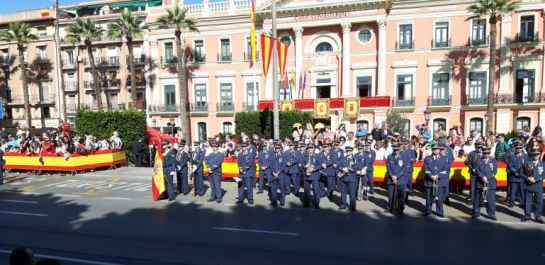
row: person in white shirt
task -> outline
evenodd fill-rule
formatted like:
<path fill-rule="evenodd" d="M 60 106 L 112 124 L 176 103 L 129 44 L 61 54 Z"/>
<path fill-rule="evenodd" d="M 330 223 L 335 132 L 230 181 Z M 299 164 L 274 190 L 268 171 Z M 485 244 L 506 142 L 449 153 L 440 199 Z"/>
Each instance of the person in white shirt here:
<path fill-rule="evenodd" d="M 122 142 L 117 131 L 114 131 L 112 137 L 110 139 L 111 144 L 113 149 L 118 149 L 122 148 Z"/>

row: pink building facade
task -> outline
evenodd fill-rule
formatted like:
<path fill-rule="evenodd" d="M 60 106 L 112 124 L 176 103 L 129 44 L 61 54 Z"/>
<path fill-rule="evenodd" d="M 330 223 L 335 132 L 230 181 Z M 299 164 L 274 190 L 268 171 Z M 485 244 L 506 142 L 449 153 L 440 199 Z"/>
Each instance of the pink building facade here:
<path fill-rule="evenodd" d="M 415 125 L 425 122 L 424 111 L 431 111 L 430 123 L 436 128 L 441 124 L 448 128 L 461 123 L 464 135 L 472 130 L 506 132 L 526 126 L 545 125 L 545 94 L 542 94 L 544 54 L 543 41 L 545 4 L 540 1 L 523 1 L 519 10 L 502 18 L 498 23 L 497 46 L 498 59 L 494 117 L 495 128 L 486 128 L 485 118 L 487 95 L 490 25 L 485 17 L 471 18 L 465 7 L 473 1 L 397 1 L 388 16 L 383 8 L 384 1 L 334 1 L 297 0 L 278 2 L 277 34 L 280 40 L 289 45 L 287 63 L 288 80 L 294 79 L 294 90 L 280 91 L 282 99 L 294 99 L 296 108 L 313 112 L 313 107 L 301 103 L 300 99 L 330 98 L 330 119 L 324 120 L 334 128 L 343 122 L 353 131 L 359 123 L 369 128 L 382 123 L 391 109 L 398 110 L 409 121 L 406 134 L 416 134 Z M 255 69 L 249 67 L 249 1 L 208 2 L 203 4 L 187 5 L 189 16 L 198 19 L 200 33 L 184 33 L 185 48 L 189 53 L 188 87 L 192 138 L 201 140 L 221 132 L 235 132 L 234 114 L 239 111 L 254 110 L 270 105 L 273 97 L 272 71 L 263 76 L 260 60 Z M 178 115 L 172 106 L 178 104 L 177 75 L 168 63 L 175 49 L 173 31 L 151 29 L 148 36 L 150 56 L 157 62 L 151 71 L 155 81 L 146 93 L 149 122 L 159 128 L 169 122 L 177 123 Z M 373 107 L 361 106 L 358 118 L 344 118 L 342 105 L 331 103 L 347 97 L 363 97 Z M 257 1 L 257 33 L 271 34 L 270 1 Z M 163 6 L 148 9 L 147 23 L 153 24 L 168 9 L 179 2 L 166 0 Z M 301 80 L 306 74 L 306 88 L 302 93 L 299 89 Z M 385 105 L 383 97 L 389 97 Z"/>

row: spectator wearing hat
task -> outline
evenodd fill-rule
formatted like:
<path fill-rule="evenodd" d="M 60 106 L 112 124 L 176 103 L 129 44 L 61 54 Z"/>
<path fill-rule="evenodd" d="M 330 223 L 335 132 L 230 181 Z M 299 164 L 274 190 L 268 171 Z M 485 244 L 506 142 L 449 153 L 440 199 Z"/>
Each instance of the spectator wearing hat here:
<path fill-rule="evenodd" d="M 439 145 L 432 146 L 432 156 L 428 156 L 424 161 L 424 166 L 425 176 L 424 183 L 426 198 L 426 208 L 423 214 L 425 216 L 432 214 L 432 206 L 434 202 L 436 205 L 436 214 L 440 217 L 444 217 L 443 203 L 448 193 L 449 172 L 450 168 L 449 162 L 447 156 L 441 154 L 443 147 Z M 436 194 L 432 193 L 436 192 Z"/>
<path fill-rule="evenodd" d="M 287 161 L 286 162 L 285 156 L 282 151 L 282 147 L 280 143 L 274 145 L 274 152 L 270 159 L 271 159 L 271 175 L 272 173 L 271 179 L 268 180 L 269 184 L 270 192 L 269 190 L 270 205 L 275 207 L 278 203 L 279 199 L 282 207 L 285 203 L 285 194 L 281 188 L 281 181 L 285 173 Z M 278 195 L 278 189 L 282 190 Z"/>
<path fill-rule="evenodd" d="M 527 170 L 521 169 L 520 172 L 522 176 L 525 180 L 526 185 L 525 192 L 525 198 L 524 217 L 520 220 L 524 222 L 531 219 L 532 210 L 532 206 L 534 203 L 534 216 L 537 223 L 543 224 L 542 216 L 543 204 L 543 181 L 545 177 L 545 162 L 540 161 L 540 157 L 541 153 L 540 149 L 532 149 L 531 152 L 532 159 L 531 163 L 533 164 L 531 168 L 531 172 L 526 172 Z"/>
<path fill-rule="evenodd" d="M 523 144 L 517 143 L 514 147 L 515 153 L 504 157 L 507 157 L 506 161 L 507 165 L 508 189 L 508 207 L 510 208 L 514 206 L 516 200 L 518 200 L 520 206 L 524 205 L 525 192 L 524 189 L 524 180 L 520 171 L 526 163 L 530 162 L 529 156 L 523 152 Z"/>
<path fill-rule="evenodd" d="M 509 148 L 508 143 L 503 139 L 505 138 L 504 134 L 498 134 L 497 137 L 496 136 L 498 142 L 496 144 L 495 153 L 495 157 L 497 161 L 501 161 L 506 162 L 503 157 Z"/>
<path fill-rule="evenodd" d="M 255 176 L 255 165 L 253 153 L 249 151 L 249 142 L 245 142 L 241 144 L 242 148 L 237 157 L 237 162 L 240 174 L 239 175 L 241 180 L 238 184 L 238 196 L 236 202 L 238 204 L 242 203 L 246 197 L 250 205 L 254 203 L 253 195 L 253 191 Z M 244 196 L 244 192 L 246 189 L 246 196 Z"/>
<path fill-rule="evenodd" d="M 476 185 L 475 183 L 477 176 L 477 168 L 480 163 L 480 161 L 482 158 L 482 152 L 483 145 L 479 143 L 475 143 L 475 150 L 468 154 L 467 158 L 465 162 L 465 165 L 467 165 L 469 169 L 470 179 L 470 188 L 469 190 L 467 203 L 470 204 L 475 196 L 475 189 Z"/>
<path fill-rule="evenodd" d="M 405 202 L 405 194 L 408 181 L 406 172 L 407 170 L 407 165 L 400 153 L 400 146 L 396 144 L 392 146 L 393 152 L 387 159 L 386 164 L 387 172 L 388 198 L 389 212 L 396 215 L 403 215 L 404 208 Z"/>
<path fill-rule="evenodd" d="M 210 197 L 208 201 L 215 201 L 218 203 L 222 203 L 221 177 L 222 179 L 222 166 L 224 158 L 223 154 L 219 152 L 218 147 L 219 149 L 219 144 L 216 142 L 211 143 L 212 151 L 205 159 L 206 164 L 209 170 L 208 178 L 210 183 L 211 188 L 211 192 Z"/>
<path fill-rule="evenodd" d="M 490 158 L 491 149 L 487 147 L 482 149 L 483 156 L 477 168 L 476 189 L 475 197 L 473 200 L 473 211 L 472 218 L 475 219 L 480 217 L 481 202 L 484 202 L 486 209 L 488 218 L 495 221 L 497 219 L 495 215 L 496 209 L 496 181 L 495 177 L 497 173 L 497 160 Z"/>
<path fill-rule="evenodd" d="M 310 143 L 307 147 L 307 154 L 305 163 L 304 168 L 305 172 L 304 185 L 304 190 L 303 207 L 310 207 L 312 203 L 317 210 L 319 208 L 321 193 L 319 181 L 321 176 L 320 169 L 322 165 L 322 162 L 319 155 L 315 153 L 315 146 Z M 311 194 L 311 188 L 312 190 L 312 197 Z"/>
<path fill-rule="evenodd" d="M 176 157 L 177 151 L 170 142 L 163 142 L 163 148 L 165 152 L 163 156 L 163 171 L 166 181 L 166 189 L 169 201 L 173 201 L 175 199 L 176 195 L 175 195 L 173 179 L 177 173 L 177 164 Z"/>

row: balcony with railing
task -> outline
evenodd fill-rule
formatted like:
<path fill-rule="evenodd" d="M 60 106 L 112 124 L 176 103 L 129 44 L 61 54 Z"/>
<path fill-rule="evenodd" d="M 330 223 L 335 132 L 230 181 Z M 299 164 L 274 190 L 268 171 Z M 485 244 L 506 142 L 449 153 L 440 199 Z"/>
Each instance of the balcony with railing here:
<path fill-rule="evenodd" d="M 145 89 L 146 85 L 146 79 L 142 77 L 142 78 L 136 80 L 136 88 L 139 89 Z M 131 84 L 131 80 L 130 75 L 127 79 L 126 83 L 127 85 L 127 89 L 131 89 L 132 88 Z"/>
<path fill-rule="evenodd" d="M 230 53 L 218 53 L 217 56 L 217 61 L 220 62 L 231 62 L 232 60 L 232 54 Z"/>
<path fill-rule="evenodd" d="M 476 38 L 472 39 L 470 36 L 467 41 L 467 46 L 485 46 L 489 44 L 489 36 L 487 36 L 483 38 Z"/>
<path fill-rule="evenodd" d="M 119 57 L 115 56 L 110 56 L 106 57 L 94 57 L 94 62 L 96 67 L 115 67 L 119 66 Z M 87 67 L 91 67 L 90 60 L 84 57 L 83 62 L 86 68 Z"/>
<path fill-rule="evenodd" d="M 115 90 L 116 89 L 120 89 L 120 79 L 115 79 L 111 80 L 108 80 L 100 82 L 100 85 L 101 89 L 111 89 Z M 85 80 L 84 83 L 84 89 L 88 91 L 93 91 L 94 89 L 94 81 Z"/>
<path fill-rule="evenodd" d="M 76 65 L 75 61 L 73 60 L 63 60 L 62 63 L 62 69 L 75 69 Z"/>
<path fill-rule="evenodd" d="M 395 107 L 414 107 L 415 103 L 415 97 L 409 98 L 398 98 L 394 97 L 392 100 L 392 106 Z"/>
<path fill-rule="evenodd" d="M 446 48 L 451 47 L 451 40 L 450 38 L 447 40 L 439 40 L 435 39 L 431 41 L 432 48 L 437 49 Z"/>
<path fill-rule="evenodd" d="M 53 95 L 49 93 L 44 94 L 40 93 L 40 94 L 36 93 L 33 93 L 29 94 L 29 103 L 32 105 L 50 105 L 55 103 Z M 10 105 L 23 105 L 24 103 L 24 99 L 23 95 L 14 95 L 12 96 L 11 97 L 11 102 L 7 103 Z"/>
<path fill-rule="evenodd" d="M 74 80 L 68 80 L 66 81 L 65 82 L 65 88 L 64 86 L 65 92 L 77 92 L 78 88 L 77 87 L 77 82 Z"/>
<path fill-rule="evenodd" d="M 161 62 L 161 66 L 164 68 L 169 67 L 175 67 L 177 62 L 177 61 L 176 57 L 165 57 L 161 56 L 160 58 Z"/>
<path fill-rule="evenodd" d="M 180 111 L 180 105 L 178 104 L 150 104 L 147 109 L 148 113 L 179 113 Z"/>
<path fill-rule="evenodd" d="M 142 56 L 134 56 L 133 61 L 135 65 L 144 65 L 146 61 L 146 59 L 144 55 L 140 55 Z M 127 66 L 129 63 L 130 59 L 128 55 L 126 56 Z"/>
<path fill-rule="evenodd" d="M 487 104 L 487 99 L 485 95 L 479 96 L 475 96 L 465 95 L 465 98 L 464 105 L 483 105 Z"/>
<path fill-rule="evenodd" d="M 216 104 L 216 108 L 217 112 L 234 112 L 234 106 L 233 102 L 221 102 Z"/>
<path fill-rule="evenodd" d="M 428 106 L 450 106 L 452 103 L 452 96 L 450 96 L 445 98 L 443 97 L 428 97 Z"/>
<path fill-rule="evenodd" d="M 251 53 L 249 52 L 245 52 L 244 55 L 244 61 L 250 61 L 251 57 Z M 256 58 L 254 59 L 259 60 L 259 52 L 256 51 Z"/>
<path fill-rule="evenodd" d="M 533 33 L 517 33 L 516 38 L 515 36 L 514 42 L 519 43 L 531 42 L 535 42 L 539 41 L 539 33 L 537 32 Z"/>
<path fill-rule="evenodd" d="M 199 102 L 195 103 L 191 103 L 190 106 L 190 112 L 208 112 L 209 109 L 208 104 L 207 102 Z"/>
<path fill-rule="evenodd" d="M 251 103 L 243 102 L 243 110 L 246 111 L 257 111 L 258 109 L 258 105 L 254 103 Z"/>
<path fill-rule="evenodd" d="M 414 50 L 415 46 L 415 44 L 414 40 L 410 42 L 397 42 L 396 40 L 396 51 L 409 51 Z"/>
<path fill-rule="evenodd" d="M 192 62 L 195 63 L 204 63 L 206 60 L 206 55 L 199 52 L 193 51 L 192 54 Z"/>

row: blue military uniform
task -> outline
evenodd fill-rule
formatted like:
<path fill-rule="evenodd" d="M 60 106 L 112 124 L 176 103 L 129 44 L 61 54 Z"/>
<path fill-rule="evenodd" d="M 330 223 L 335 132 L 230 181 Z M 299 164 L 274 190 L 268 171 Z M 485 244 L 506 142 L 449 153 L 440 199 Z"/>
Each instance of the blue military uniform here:
<path fill-rule="evenodd" d="M 194 176 L 194 185 L 195 193 L 199 196 L 204 196 L 205 192 L 204 185 L 204 181 L 203 164 L 205 153 L 199 149 L 198 148 L 192 152 L 192 157 L 191 162 L 193 166 Z"/>
<path fill-rule="evenodd" d="M 339 174 L 340 180 L 341 200 L 341 204 L 340 209 L 346 209 L 346 198 L 348 194 L 350 198 L 350 211 L 356 211 L 356 200 L 357 188 L 358 180 L 356 174 L 356 168 L 362 166 L 357 164 L 362 162 L 359 162 L 355 159 L 353 155 L 347 155 L 339 160 L 340 176 Z M 353 150 L 349 146 L 345 148 L 347 153 Z"/>
<path fill-rule="evenodd" d="M 271 177 L 268 181 L 269 183 L 270 191 L 269 196 L 271 201 L 270 205 L 275 206 L 277 205 L 277 201 L 280 200 L 281 205 L 284 205 L 285 201 L 285 194 L 281 189 L 280 196 L 278 196 L 278 189 L 281 188 L 281 180 L 285 174 L 286 160 L 281 150 L 282 149 L 281 145 L 275 145 L 275 152 L 270 158 L 271 170 L 272 172 Z"/>
<path fill-rule="evenodd" d="M 539 156 L 541 153 L 539 149 L 530 151 L 535 160 L 530 162 L 529 161 L 530 165 L 525 165 L 526 169 L 521 169 L 520 173 L 526 182 L 525 191 L 525 199 L 524 216 L 520 221 L 525 221 L 531 219 L 532 208 L 532 204 L 535 204 L 534 209 L 534 215 L 536 222 L 543 224 L 542 216 L 543 204 L 543 181 L 545 177 L 545 162 L 539 160 Z M 529 181 L 532 176 L 533 178 L 533 182 Z"/>
<path fill-rule="evenodd" d="M 176 150 L 175 149 L 171 149 L 164 157 L 163 162 L 163 172 L 165 177 L 166 183 L 166 189 L 168 197 L 168 200 L 171 201 L 175 199 L 176 195 L 175 195 L 173 179 L 177 172 Z"/>
<path fill-rule="evenodd" d="M 271 172 L 270 167 L 270 161 L 269 154 L 268 150 L 263 149 L 259 152 L 258 156 L 259 170 L 258 191 L 257 193 L 263 193 L 265 180 L 265 179 L 269 180 Z"/>
<path fill-rule="evenodd" d="M 4 153 L 2 149 L 0 149 L 0 185 L 3 185 L 4 175 L 3 171 L 3 167 L 5 164 L 5 160 L 3 158 Z"/>
<path fill-rule="evenodd" d="M 242 203 L 244 200 L 244 190 L 246 190 L 247 198 L 250 204 L 253 204 L 253 191 L 255 176 L 255 171 L 254 152 L 247 150 L 238 153 L 237 159 L 237 163 L 239 170 L 240 174 L 239 174 L 241 181 L 238 187 L 238 194 L 237 203 Z M 249 143 L 242 143 L 243 148 L 247 148 Z"/>
<path fill-rule="evenodd" d="M 331 201 L 332 199 L 333 193 L 335 189 L 335 185 L 336 171 L 334 167 L 334 164 L 338 164 L 336 153 L 331 150 L 330 150 L 326 153 L 320 153 L 320 158 L 323 162 L 321 166 L 321 169 L 323 173 L 323 175 L 326 179 L 326 195 Z"/>
<path fill-rule="evenodd" d="M 438 216 L 443 217 L 444 214 L 443 205 L 444 200 L 448 192 L 449 171 L 450 167 L 449 162 L 447 157 L 440 154 L 434 154 L 425 158 L 424 163 L 424 169 L 425 173 L 424 184 L 426 195 L 426 208 L 424 214 L 424 216 L 431 214 L 433 201 L 436 203 L 436 212 Z M 436 145 L 432 149 L 440 149 L 441 147 Z M 434 182 L 432 176 L 437 176 L 437 178 Z"/>
<path fill-rule="evenodd" d="M 221 204 L 222 200 L 221 178 L 222 176 L 222 165 L 224 158 L 223 154 L 218 151 L 213 151 L 215 152 L 210 153 L 206 159 L 206 164 L 209 170 L 210 170 L 210 174 L 208 175 L 208 179 L 210 183 L 211 187 L 211 195 L 208 201 L 215 201 Z M 218 143 L 213 143 L 211 147 L 218 147 Z"/>
<path fill-rule="evenodd" d="M 190 157 L 188 153 L 183 150 L 184 146 L 185 148 L 185 143 L 181 143 L 180 146 L 181 146 L 182 150 L 178 151 L 176 157 L 178 169 L 177 176 L 177 189 L 179 194 L 183 194 L 185 195 L 189 193 L 188 170 L 188 162 L 190 161 Z"/>
<path fill-rule="evenodd" d="M 507 163 L 508 185 L 508 192 L 509 190 L 508 199 L 508 206 L 511 207 L 513 206 L 518 196 L 519 205 L 524 205 L 525 191 L 525 181 L 520 172 L 520 169 L 522 169 L 525 163 L 530 162 L 530 158 L 525 154 L 523 152 L 523 145 L 516 145 L 515 147 L 508 150 L 516 150 L 516 154 L 509 151 L 503 156 Z"/>
<path fill-rule="evenodd" d="M 483 153 L 483 157 L 477 167 L 476 186 L 475 198 L 473 200 L 473 213 L 472 218 L 478 218 L 480 214 L 481 203 L 484 199 L 488 217 L 493 220 L 496 220 L 495 214 L 496 202 L 496 181 L 495 177 L 497 173 L 497 162 L 495 159 L 485 158 L 484 156 L 490 154 L 491 150 L 488 148 L 483 148 Z M 486 178 L 489 184 L 485 184 L 484 178 Z"/>
<path fill-rule="evenodd" d="M 307 148 L 308 154 L 306 157 L 305 165 L 304 194 L 304 200 L 303 198 L 304 207 L 309 207 L 312 201 L 315 208 L 319 208 L 320 198 L 321 193 L 319 183 L 320 178 L 321 174 L 319 170 L 322 164 L 322 162 L 319 155 L 314 153 L 314 147 L 311 143 Z M 311 198 L 311 187 L 313 192 L 313 196 Z"/>
<path fill-rule="evenodd" d="M 300 187 L 299 169 L 299 165 L 301 157 L 300 153 L 296 150 L 290 150 L 285 151 L 286 163 L 286 173 L 284 183 L 285 186 L 284 189 L 285 194 L 289 194 L 290 188 L 290 181 L 294 188 L 294 194 L 297 194 Z M 295 143 L 291 142 L 288 146 L 295 146 Z"/>
<path fill-rule="evenodd" d="M 404 159 L 399 153 L 400 146 L 394 145 L 393 147 L 394 153 L 388 156 L 386 163 L 387 171 L 388 199 L 389 211 L 394 214 L 403 214 L 406 188 L 408 181 L 406 171 L 407 173 L 408 167 Z M 398 209 L 394 209 L 395 207 L 394 202 L 396 201 L 400 204 Z M 396 183 L 394 183 L 393 177 L 396 176 Z"/>
<path fill-rule="evenodd" d="M 366 168 L 365 173 L 367 174 L 364 174 L 362 184 L 362 188 L 365 188 L 367 183 L 368 184 L 368 188 L 369 194 L 374 194 L 374 163 L 376 159 L 376 152 L 373 150 L 371 148 L 372 141 L 368 141 L 366 144 L 366 149 L 364 152 L 363 168 Z M 367 189 L 366 192 L 365 196 L 367 196 Z"/>
<path fill-rule="evenodd" d="M 335 142 L 333 145 L 333 150 L 337 156 L 336 157 L 336 161 L 340 160 L 341 159 L 345 156 L 344 150 L 338 147 L 338 142 Z M 337 164 L 336 163 L 334 164 L 335 170 L 335 175 L 339 175 L 338 174 L 340 170 Z M 335 178 L 336 184 L 338 187 L 338 178 Z"/>
<path fill-rule="evenodd" d="M 413 191 L 413 175 L 414 169 L 413 162 L 416 161 L 416 151 L 407 147 L 401 151 L 401 154 L 404 159 L 405 163 L 407 163 L 407 169 L 408 167 L 407 175 L 408 179 L 407 186 L 407 195 Z M 408 144 L 408 141 L 406 141 L 405 144 Z"/>
<path fill-rule="evenodd" d="M 477 168 L 480 163 L 481 157 L 481 153 L 482 145 L 480 144 L 475 144 L 475 151 L 473 151 L 469 153 L 465 162 L 469 169 L 470 179 L 470 188 L 468 196 L 468 203 L 470 203 L 473 199 L 475 195 L 476 185 L 475 183 L 477 175 Z"/>

